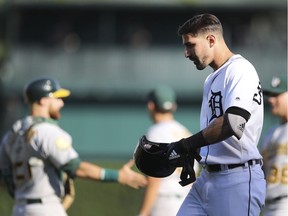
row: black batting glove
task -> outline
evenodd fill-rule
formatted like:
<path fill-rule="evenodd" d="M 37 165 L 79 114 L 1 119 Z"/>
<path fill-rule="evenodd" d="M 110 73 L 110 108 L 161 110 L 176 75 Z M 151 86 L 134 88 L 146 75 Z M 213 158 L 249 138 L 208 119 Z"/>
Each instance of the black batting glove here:
<path fill-rule="evenodd" d="M 185 139 L 182 139 L 176 142 L 173 142 L 168 145 L 167 155 L 169 163 L 173 166 L 178 167 L 183 167 L 185 159 L 187 156 L 189 152 L 189 147 L 185 141 Z"/>
<path fill-rule="evenodd" d="M 194 135 L 187 138 L 182 139 L 176 142 L 173 142 L 168 145 L 167 156 L 169 162 L 172 166 L 179 167 L 183 167 L 187 160 L 188 155 L 189 156 L 194 158 L 198 161 L 202 160 L 199 154 L 200 147 L 206 145 L 206 142 L 201 131 L 200 132 Z"/>

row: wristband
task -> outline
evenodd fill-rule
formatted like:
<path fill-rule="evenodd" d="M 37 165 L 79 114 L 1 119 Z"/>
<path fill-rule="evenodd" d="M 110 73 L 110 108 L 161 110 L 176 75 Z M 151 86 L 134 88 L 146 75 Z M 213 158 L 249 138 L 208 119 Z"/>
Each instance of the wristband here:
<path fill-rule="evenodd" d="M 205 140 L 204 136 L 203 135 L 202 131 L 199 132 L 193 135 L 188 138 L 184 139 L 184 141 L 183 141 L 188 148 L 189 149 L 197 149 L 202 147 L 208 144 Z"/>
<path fill-rule="evenodd" d="M 104 167 L 101 171 L 100 178 L 102 181 L 107 182 L 117 182 L 118 180 L 119 175 L 119 171 L 118 170 L 110 169 L 104 169 Z"/>

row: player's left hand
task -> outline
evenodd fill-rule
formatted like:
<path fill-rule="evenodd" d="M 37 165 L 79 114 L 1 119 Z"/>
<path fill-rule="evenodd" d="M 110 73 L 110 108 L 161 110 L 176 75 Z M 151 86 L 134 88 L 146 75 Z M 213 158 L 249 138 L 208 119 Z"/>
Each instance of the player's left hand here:
<path fill-rule="evenodd" d="M 173 142 L 168 145 L 167 155 L 169 163 L 173 166 L 178 167 L 183 167 L 185 164 L 188 156 L 189 157 L 195 159 L 198 161 L 202 160 L 201 159 L 201 157 L 196 149 L 191 148 L 191 145 L 185 140 L 187 139 L 182 139 L 176 142 Z"/>
<path fill-rule="evenodd" d="M 184 139 L 182 139 L 176 142 L 173 142 L 168 145 L 167 156 L 169 162 L 172 166 L 179 167 L 183 167 L 184 160 L 187 156 L 189 152 L 189 149 L 187 145 L 184 141 Z"/>
<path fill-rule="evenodd" d="M 181 178 L 181 181 L 179 182 L 181 186 L 185 186 L 195 181 L 196 178 L 194 168 L 193 169 L 195 160 L 200 161 L 201 157 L 198 152 L 197 149 L 192 149 L 189 145 L 187 141 L 186 143 L 184 138 L 179 141 L 170 143 L 168 147 L 167 155 L 169 163 L 173 166 L 178 167 L 183 167 L 180 178 Z"/>
<path fill-rule="evenodd" d="M 131 169 L 134 164 L 134 162 L 132 159 L 125 164 L 123 166 L 119 171 L 119 173 L 118 182 L 122 184 L 127 185 L 135 189 L 138 189 L 147 185 L 147 178 L 143 175 L 134 171 Z"/>

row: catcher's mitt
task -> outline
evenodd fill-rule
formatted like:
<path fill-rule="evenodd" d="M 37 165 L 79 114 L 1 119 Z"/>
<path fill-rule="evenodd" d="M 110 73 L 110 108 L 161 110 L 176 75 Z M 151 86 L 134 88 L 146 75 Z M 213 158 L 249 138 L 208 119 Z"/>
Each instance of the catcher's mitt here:
<path fill-rule="evenodd" d="M 62 200 L 62 204 L 65 210 L 69 210 L 67 209 L 70 208 L 74 201 L 75 197 L 75 193 L 74 180 L 67 175 L 65 173 L 64 178 L 64 188 L 65 194 Z"/>

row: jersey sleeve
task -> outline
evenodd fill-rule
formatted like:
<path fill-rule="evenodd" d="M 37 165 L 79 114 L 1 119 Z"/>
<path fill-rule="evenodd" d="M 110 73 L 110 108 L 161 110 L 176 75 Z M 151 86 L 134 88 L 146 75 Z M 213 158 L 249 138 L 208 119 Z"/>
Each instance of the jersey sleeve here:
<path fill-rule="evenodd" d="M 225 85 L 226 85 L 225 99 L 224 112 L 230 107 L 238 107 L 247 111 L 250 113 L 253 106 L 253 103 L 257 103 L 257 100 L 261 99 L 261 89 L 258 76 L 256 71 L 252 64 L 250 64 L 246 59 L 240 59 L 231 64 L 228 69 L 227 77 Z"/>
<path fill-rule="evenodd" d="M 34 148 L 42 154 L 42 156 L 46 158 L 51 162 L 58 168 L 59 168 L 66 164 L 70 161 L 79 157 L 77 152 L 75 150 L 72 145 L 72 139 L 70 135 L 65 131 L 58 126 L 47 123 L 43 123 L 42 125 L 37 126 L 36 130 L 37 132 L 32 145 L 34 144 Z"/>

